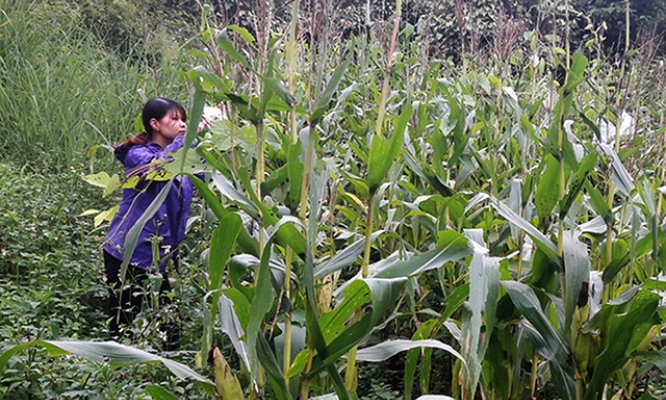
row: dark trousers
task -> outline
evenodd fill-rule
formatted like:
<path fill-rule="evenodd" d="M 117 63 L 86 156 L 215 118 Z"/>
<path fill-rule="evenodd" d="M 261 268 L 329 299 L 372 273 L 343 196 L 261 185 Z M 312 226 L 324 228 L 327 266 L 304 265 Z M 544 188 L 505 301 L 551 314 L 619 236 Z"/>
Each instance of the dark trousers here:
<path fill-rule="evenodd" d="M 109 293 L 108 314 L 110 318 L 109 333 L 111 339 L 117 340 L 122 338 L 121 326 L 130 326 L 141 309 L 143 302 L 147 299 L 146 292 L 151 289 L 148 285 L 149 281 L 149 273 L 143 269 L 128 265 L 124 284 L 120 280 L 120 276 L 122 261 L 104 251 L 104 259 L 105 271 Z M 179 329 L 171 324 L 162 324 L 161 330 L 167 334 L 167 350 L 178 346 L 180 335 Z M 163 307 L 170 303 L 169 293 L 172 289 L 168 278 L 164 272 L 159 292 L 159 304 Z"/>

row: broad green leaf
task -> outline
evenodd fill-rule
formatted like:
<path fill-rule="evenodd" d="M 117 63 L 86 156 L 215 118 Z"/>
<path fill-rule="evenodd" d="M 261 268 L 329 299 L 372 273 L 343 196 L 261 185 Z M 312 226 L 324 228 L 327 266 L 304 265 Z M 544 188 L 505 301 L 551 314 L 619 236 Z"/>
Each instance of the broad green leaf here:
<path fill-rule="evenodd" d="M 198 374 L 186 365 L 131 347 L 112 342 L 60 341 L 33 340 L 10 348 L 0 355 L 0 373 L 3 371 L 11 357 L 27 348 L 34 347 L 40 347 L 45 348 L 50 356 L 61 356 L 71 354 L 114 366 L 134 364 L 162 363 L 172 374 L 181 379 L 190 379 L 201 383 L 207 393 L 213 394 L 213 382 Z"/>
<path fill-rule="evenodd" d="M 102 188 L 106 188 L 111 181 L 111 177 L 105 172 L 104 171 L 94 174 L 90 174 L 83 177 L 82 179 L 88 183 L 94 186 Z"/>
<path fill-rule="evenodd" d="M 642 362 L 647 363 L 656 367 L 660 370 L 662 374 L 666 373 L 666 352 L 654 350 L 651 350 L 646 352 L 640 353 L 632 357 L 634 359 Z"/>
<path fill-rule="evenodd" d="M 118 213 L 119 209 L 119 205 L 117 204 L 109 209 L 98 213 L 95 217 L 94 220 L 94 226 L 96 227 L 100 225 L 103 221 L 111 222 L 114 216 Z"/>
<path fill-rule="evenodd" d="M 216 316 L 221 294 L 222 278 L 240 230 L 242 229 L 241 217 L 234 213 L 228 213 L 220 220 L 220 224 L 213 233 L 209 252 L 208 265 L 208 285 L 207 289 L 212 292 L 212 308 L 209 312 L 211 316 Z M 212 331 L 214 324 L 214 319 L 207 317 L 204 321 L 204 333 L 202 339 L 201 355 L 202 359 L 206 358 L 212 344 Z M 204 299 L 205 304 L 208 300 Z"/>
<path fill-rule="evenodd" d="M 572 326 L 572 318 L 576 307 L 583 307 L 588 303 L 582 304 L 576 304 L 583 299 L 587 300 L 588 293 L 581 293 L 584 282 L 589 282 L 590 272 L 590 263 L 588 253 L 587 246 L 574 236 L 574 232 L 565 232 L 563 235 L 563 256 L 565 276 L 564 300 L 565 316 L 565 322 L 563 332 L 566 336 L 566 330 L 570 328 L 571 338 L 575 338 L 578 332 L 579 327 Z"/>
<path fill-rule="evenodd" d="M 375 279 L 355 280 L 345 291 L 345 302 L 347 297 L 361 297 L 365 299 L 369 296 L 371 300 L 371 307 L 367 308 L 360 320 L 344 330 L 326 346 L 324 353 L 320 352 L 314 357 L 311 370 L 308 376 L 312 376 L 322 369 L 332 366 L 338 359 L 369 334 L 372 330 L 385 315 L 387 311 L 393 308 L 396 300 L 407 281 L 406 277 L 395 279 Z"/>
<path fill-rule="evenodd" d="M 528 286 L 522 283 L 513 281 L 502 281 L 501 283 L 508 293 L 513 303 L 519 312 L 534 326 L 537 331 L 543 338 L 547 347 L 558 360 L 563 361 L 568 353 L 564 341 L 541 308 L 541 305 L 533 290 Z"/>
<path fill-rule="evenodd" d="M 606 201 L 598 190 L 587 180 L 585 183 L 586 190 L 590 197 L 590 202 L 593 208 L 597 213 L 597 214 L 603 218 L 606 223 L 612 223 L 614 219 L 613 214 Z"/>
<path fill-rule="evenodd" d="M 334 257 L 318 265 L 314 270 L 314 275 L 315 279 L 321 279 L 330 274 L 346 267 L 354 263 L 364 250 L 366 239 L 362 238 L 344 249 L 336 253 Z M 383 229 L 372 233 L 371 238 L 371 242 L 374 242 L 378 236 L 384 233 Z"/>
<path fill-rule="evenodd" d="M 559 198 L 560 188 L 560 166 L 558 161 L 550 154 L 546 154 L 542 163 L 545 167 L 537 185 L 534 201 L 540 221 L 548 221 L 555 206 Z"/>
<path fill-rule="evenodd" d="M 432 168 L 418 161 L 414 155 L 409 151 L 403 151 L 403 157 L 408 168 L 419 177 L 432 185 L 442 196 L 449 197 L 455 195 L 455 191 L 444 184 L 438 176 L 434 173 Z"/>
<path fill-rule="evenodd" d="M 495 307 L 497 302 L 499 279 L 499 259 L 484 256 L 480 251 L 475 251 L 469 266 L 469 282 L 470 280 L 468 306 L 463 314 L 462 335 L 462 353 L 464 354 L 468 369 L 465 373 L 468 374 L 467 384 L 469 392 L 475 392 L 481 373 L 482 364 L 489 339 L 492 334 L 495 316 Z M 483 318 L 481 314 L 485 314 L 486 320 L 485 338 L 482 338 L 482 332 Z M 470 231 L 479 231 L 483 234 L 482 230 L 465 230 L 469 238 Z"/>
<path fill-rule="evenodd" d="M 606 333 L 603 337 L 602 342 L 603 349 L 594 361 L 594 371 L 586 390 L 584 400 L 591 400 L 599 397 L 604 387 L 614 373 L 621 368 L 640 341 L 644 338 L 645 334 L 652 326 L 660 323 L 657 313 L 657 309 L 659 301 L 659 296 L 646 290 L 639 290 L 637 294 L 625 305 L 614 306 L 610 302 L 602 307 L 611 308 L 613 312 L 608 319 Z"/>
<path fill-rule="evenodd" d="M 603 152 L 603 153 L 610 157 L 612 161 L 611 163 L 614 173 L 612 174 L 613 180 L 618 188 L 626 197 L 631 198 L 635 189 L 635 186 L 632 178 L 622 163 L 618 155 L 609 145 L 600 142 L 599 147 Z"/>
<path fill-rule="evenodd" d="M 290 107 L 295 104 L 295 99 L 280 80 L 274 77 L 266 76 L 260 76 L 266 88 L 269 89 L 275 93 Z"/>
<path fill-rule="evenodd" d="M 180 166 L 180 172 L 184 171 L 187 159 L 186 155 L 198 133 L 198 125 L 203 113 L 206 97 L 204 92 L 200 90 L 195 90 L 192 107 L 190 112 L 186 135 L 184 141 L 182 149 L 183 154 Z"/>
<path fill-rule="evenodd" d="M 243 40 L 248 44 L 253 46 L 255 41 L 255 39 L 252 35 L 247 29 L 237 25 L 231 24 L 226 26 L 226 29 L 233 31 L 240 35 Z"/>
<path fill-rule="evenodd" d="M 205 183 L 196 177 L 190 174 L 183 174 L 189 177 L 192 182 L 204 199 L 206 203 L 211 209 L 217 218 L 221 220 L 227 215 L 232 213 L 223 206 L 215 193 L 211 191 Z M 242 252 L 254 255 L 258 255 L 258 244 L 256 240 L 250 236 L 245 229 L 241 229 L 238 235 L 237 240 L 238 246 Z"/>
<path fill-rule="evenodd" d="M 292 376 L 299 374 L 305 367 L 305 363 L 309 363 L 310 352 L 315 350 L 321 358 L 328 356 L 327 344 L 321 329 L 319 322 L 319 313 L 317 309 L 317 295 L 314 285 L 315 281 L 314 276 L 314 249 L 309 240 L 306 241 L 305 262 L 301 283 L 305 288 L 305 302 L 306 326 L 310 340 L 308 348 L 304 351 L 293 362 L 290 371 L 295 371 Z M 351 399 L 351 396 L 339 372 L 333 362 L 323 366 L 327 371 L 331 379 L 337 395 L 346 400 Z"/>
<path fill-rule="evenodd" d="M 209 93 L 217 92 L 218 93 L 227 93 L 231 92 L 229 85 L 221 78 L 216 74 L 207 70 L 207 69 L 202 66 L 195 66 L 188 75 L 188 78 L 196 80 L 203 90 Z"/>
<path fill-rule="evenodd" d="M 253 186 L 249 173 L 243 168 L 237 169 L 239 180 L 252 202 L 247 204 L 252 206 L 259 210 L 265 227 L 272 227 L 279 224 L 282 225 L 280 229 L 277 229 L 277 243 L 285 247 L 290 246 L 299 256 L 303 256 L 305 252 L 306 246 L 305 240 L 302 233 L 291 223 L 283 223 L 286 217 L 280 218 L 275 214 L 273 210 L 268 208 L 263 202 L 259 200 Z M 227 179 L 220 179 L 221 182 L 225 181 Z M 244 197 L 240 192 L 236 191 L 240 195 Z"/>
<path fill-rule="evenodd" d="M 282 369 L 276 358 L 272 348 L 262 333 L 260 333 L 258 339 L 258 350 L 259 359 L 270 380 L 278 399 L 283 400 L 290 400 L 292 397 L 285 381 Z"/>
<path fill-rule="evenodd" d="M 338 85 L 349 65 L 351 61 L 346 61 L 338 66 L 333 73 L 324 91 L 316 102 L 313 110 L 309 117 L 311 125 L 317 125 L 328 108 L 333 95 L 337 89 Z"/>
<path fill-rule="evenodd" d="M 293 208 L 295 209 L 299 204 L 301 195 L 304 166 L 300 159 L 302 146 L 298 143 L 288 144 L 287 146 L 288 159 L 287 170 L 289 181 L 289 198 Z"/>
<path fill-rule="evenodd" d="M 288 178 L 288 174 L 287 165 L 284 165 L 271 172 L 267 178 L 261 185 L 261 191 L 262 195 L 270 195 L 274 190 L 285 182 Z"/>
<path fill-rule="evenodd" d="M 147 385 L 146 390 L 154 400 L 179 400 L 178 396 L 160 386 L 154 385 Z"/>
<path fill-rule="evenodd" d="M 443 266 L 446 262 L 457 261 L 472 253 L 471 249 L 466 238 L 455 231 L 445 231 L 440 233 L 437 248 L 406 260 L 395 260 L 392 262 L 381 261 L 370 266 L 370 276 L 378 278 L 386 278 L 409 277 Z"/>
<path fill-rule="evenodd" d="M 109 195 L 116 191 L 117 189 L 121 188 L 122 184 L 120 181 L 118 174 L 115 174 L 111 176 L 110 180 L 104 190 L 102 197 L 105 198 Z"/>
<path fill-rule="evenodd" d="M 577 51 L 573 54 L 571 62 L 571 66 L 568 72 L 567 77 L 567 83 L 561 90 L 564 96 L 570 95 L 578 85 L 580 85 L 585 79 L 585 68 L 587 67 L 588 61 L 586 57 L 581 53 Z"/>
<path fill-rule="evenodd" d="M 412 110 L 411 103 L 407 102 L 401 115 L 396 118 L 394 125 L 394 129 L 391 137 L 387 139 L 383 138 L 380 133 L 375 133 L 372 138 L 368 161 L 368 186 L 370 195 L 374 195 L 386 177 L 389 170 L 401 152 L 404 138 L 405 130 L 412 115 Z"/>
<path fill-rule="evenodd" d="M 259 212 L 254 202 L 249 199 L 242 193 L 234 187 L 233 183 L 223 175 L 219 174 L 213 174 L 211 180 L 220 193 L 238 206 L 246 213 L 253 218 L 259 218 Z"/>
<path fill-rule="evenodd" d="M 453 398 L 448 396 L 442 395 L 423 395 L 416 399 L 417 400 L 456 400 Z"/>
<path fill-rule="evenodd" d="M 416 348 L 431 348 L 444 350 L 465 363 L 463 356 L 456 351 L 453 347 L 437 340 L 388 340 L 374 346 L 357 350 L 357 361 L 379 362 L 383 361 L 401 352 L 404 352 Z"/>
<path fill-rule="evenodd" d="M 234 213 L 228 213 L 221 218 L 219 225 L 212 234 L 208 269 L 209 285 L 208 290 L 216 290 L 221 288 L 222 278 L 227 263 L 230 257 L 236 241 L 237 236 L 242 228 L 242 222 L 240 216 Z"/>
<path fill-rule="evenodd" d="M 262 117 L 258 115 L 258 111 L 257 110 L 258 104 L 255 104 L 254 99 L 248 101 L 242 96 L 237 95 L 229 93 L 227 96 L 233 105 L 238 111 L 240 117 L 250 121 L 253 125 L 257 125 L 261 121 Z"/>
<path fill-rule="evenodd" d="M 561 261 L 557 253 L 557 248 L 553 242 L 549 239 L 533 225 L 519 215 L 513 212 L 510 208 L 494 198 L 488 196 L 490 199 L 490 205 L 502 216 L 510 223 L 517 226 L 525 231 L 551 260 L 561 265 Z"/>
<path fill-rule="evenodd" d="M 254 71 L 252 67 L 249 63 L 247 59 L 236 50 L 232 42 L 229 38 L 226 29 L 224 30 L 216 30 L 215 38 L 219 46 L 231 57 L 235 60 L 239 62 L 247 69 L 251 71 Z"/>
<path fill-rule="evenodd" d="M 584 184 L 590 172 L 594 169 L 597 164 L 597 152 L 591 152 L 584 157 L 581 162 L 580 167 L 575 173 L 568 190 L 560 205 L 560 214 L 559 212 L 560 219 L 564 219 L 569 209 L 578 195 Z"/>
<path fill-rule="evenodd" d="M 259 267 L 258 274 L 256 277 L 256 290 L 250 306 L 250 318 L 246 332 L 248 344 L 250 364 L 250 370 L 256 380 L 258 372 L 259 361 L 257 350 L 257 341 L 260 334 L 260 328 L 265 316 L 271 308 L 275 299 L 272 286 L 269 261 L 272 250 L 272 243 L 270 240 L 264 248 Z"/>
<path fill-rule="evenodd" d="M 123 260 L 120 273 L 121 280 L 125 279 L 127 268 L 138 242 L 139 236 L 145 225 L 157 212 L 165 200 L 170 191 L 173 184 L 173 179 L 170 179 L 164 186 L 145 211 L 128 232 L 125 239 Z"/>

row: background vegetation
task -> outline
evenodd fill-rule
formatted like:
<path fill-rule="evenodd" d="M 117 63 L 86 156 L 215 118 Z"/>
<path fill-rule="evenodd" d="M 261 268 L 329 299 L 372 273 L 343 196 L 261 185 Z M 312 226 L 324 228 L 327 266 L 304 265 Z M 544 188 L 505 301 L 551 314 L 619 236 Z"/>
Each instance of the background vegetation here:
<path fill-rule="evenodd" d="M 427 393 L 458 398 L 658 398 L 663 396 L 664 353 L 661 339 L 664 317 L 660 275 L 664 267 L 663 153 L 666 74 L 659 43 L 666 13 L 660 1 L 524 1 L 378 2 L 219 2 L 203 8 L 191 3 L 23 1 L 0 0 L 0 122 L 0 275 L 0 342 L 0 398 L 298 398 L 414 398 Z M 134 339 L 118 347 L 96 343 L 105 338 L 103 274 L 99 252 L 105 226 L 79 214 L 88 209 L 107 210 L 118 200 L 116 193 L 103 198 L 83 178 L 99 171 L 120 172 L 105 150 L 136 129 L 136 117 L 144 99 L 157 94 L 175 97 L 188 104 L 195 127 L 204 103 L 226 103 L 231 121 L 214 123 L 193 151 L 179 155 L 167 174 L 185 174 L 204 169 L 214 177 L 194 206 L 181 271 L 172 274 L 175 304 L 161 310 L 146 308 L 132 328 Z M 184 331 L 180 352 L 165 352 L 156 326 L 165 318 L 181 323 Z M 122 358 L 151 364 L 116 366 Z M 72 352 L 80 357 L 45 357 Z"/>

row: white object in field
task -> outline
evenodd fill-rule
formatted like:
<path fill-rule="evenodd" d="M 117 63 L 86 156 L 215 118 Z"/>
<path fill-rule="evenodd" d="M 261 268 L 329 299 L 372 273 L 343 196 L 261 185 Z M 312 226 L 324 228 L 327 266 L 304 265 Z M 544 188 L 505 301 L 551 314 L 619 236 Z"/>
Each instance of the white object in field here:
<path fill-rule="evenodd" d="M 601 307 L 601 299 L 603 288 L 602 271 L 590 271 L 588 289 L 590 309 L 590 318 L 600 311 Z"/>
<path fill-rule="evenodd" d="M 215 107 L 209 106 L 205 106 L 203 111 L 203 115 L 204 119 L 210 122 L 217 120 L 227 120 L 226 112 L 223 105 Z"/>
<path fill-rule="evenodd" d="M 614 143 L 616 136 L 616 124 L 606 119 L 601 119 L 598 121 L 598 125 L 600 132 L 600 143 L 610 144 Z M 629 114 L 623 111 L 620 117 L 621 118 L 619 136 L 622 139 L 631 136 L 636 128 L 636 120 Z M 593 142 L 597 141 L 595 136 Z"/>

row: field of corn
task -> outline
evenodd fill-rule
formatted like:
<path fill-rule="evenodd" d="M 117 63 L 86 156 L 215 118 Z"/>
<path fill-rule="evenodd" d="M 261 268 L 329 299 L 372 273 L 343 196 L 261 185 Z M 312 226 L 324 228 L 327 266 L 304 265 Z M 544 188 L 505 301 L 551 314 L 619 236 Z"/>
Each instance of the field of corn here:
<path fill-rule="evenodd" d="M 256 29 L 218 23 L 210 7 L 203 7 L 197 36 L 164 56 L 162 70 L 147 69 L 140 56 L 132 62 L 90 50 L 88 41 L 74 30 L 54 32 L 52 43 L 11 29 L 17 18 L 37 18 L 11 2 L 4 1 L 6 19 L 0 22 L 1 89 L 0 204 L 0 399 L 80 398 L 137 399 L 459 399 L 658 399 L 666 397 L 665 307 L 666 285 L 666 183 L 666 68 L 655 42 L 629 43 L 614 61 L 603 55 L 600 35 L 572 49 L 568 25 L 548 36 L 499 24 L 496 42 L 477 52 L 463 46 L 459 64 L 433 57 L 420 27 L 401 21 L 402 0 L 396 0 L 393 19 L 343 39 L 324 21 L 320 27 L 287 22 L 276 32 L 269 7 L 256 7 Z M 168 186 L 179 176 L 192 177 L 197 189 L 181 271 L 172 274 L 175 301 L 165 309 L 148 305 L 134 324 L 132 341 L 106 342 L 100 241 L 125 179 L 107 150 L 134 130 L 141 102 L 154 95 L 174 96 L 186 105 L 189 123 L 185 146 L 170 164 L 153 167 Z M 183 326 L 181 351 L 162 351 L 157 324 L 169 318 Z M 215 121 L 198 136 L 197 127 L 206 106 L 225 105 L 229 119 Z M 159 208 L 159 196 L 138 223 L 145 224 Z M 299 21 L 299 0 L 288 4 L 292 21 Z M 135 246 L 139 231 L 128 233 L 127 248 Z M 41 47 L 30 54 L 30 37 Z M 203 170 L 208 180 L 193 178 Z"/>

